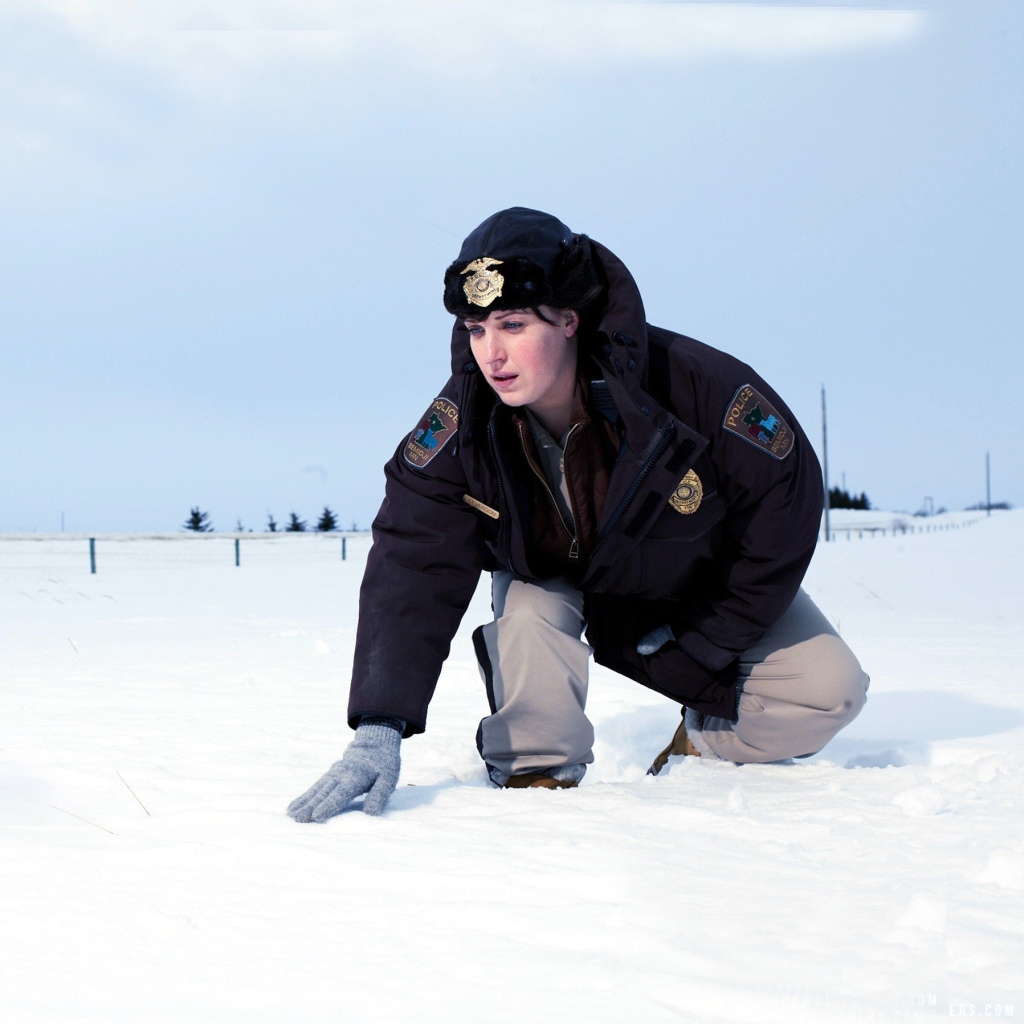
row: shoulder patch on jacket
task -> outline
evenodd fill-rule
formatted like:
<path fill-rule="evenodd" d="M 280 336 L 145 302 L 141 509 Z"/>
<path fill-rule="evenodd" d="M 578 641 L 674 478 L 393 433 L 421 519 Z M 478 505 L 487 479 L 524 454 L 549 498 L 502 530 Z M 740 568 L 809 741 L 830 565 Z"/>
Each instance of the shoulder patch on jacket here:
<path fill-rule="evenodd" d="M 437 455 L 457 431 L 459 411 L 455 403 L 444 397 L 438 397 L 433 402 L 418 425 L 409 436 L 403 454 L 406 461 L 415 468 L 423 468 Z"/>
<path fill-rule="evenodd" d="M 746 384 L 739 388 L 729 405 L 723 423 L 723 428 L 765 451 L 778 460 L 784 459 L 792 450 L 794 439 L 792 430 L 769 401 L 750 385 Z"/>

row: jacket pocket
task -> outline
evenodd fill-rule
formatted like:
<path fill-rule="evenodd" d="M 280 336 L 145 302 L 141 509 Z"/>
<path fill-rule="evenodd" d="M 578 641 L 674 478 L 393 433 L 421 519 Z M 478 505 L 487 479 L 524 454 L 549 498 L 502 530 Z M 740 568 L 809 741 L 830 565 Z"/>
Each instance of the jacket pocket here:
<path fill-rule="evenodd" d="M 649 541 L 691 541 L 701 537 L 721 521 L 725 514 L 727 507 L 725 500 L 717 490 L 704 495 L 698 508 L 692 512 L 686 513 L 678 511 L 667 500 L 662 512 L 651 527 L 644 539 L 645 544 Z"/>
<path fill-rule="evenodd" d="M 654 598 L 682 598 L 702 567 L 715 557 L 720 531 L 720 524 L 725 514 L 727 504 L 716 492 L 703 498 L 700 508 L 689 514 L 682 514 L 668 504 L 640 544 L 641 590 L 646 596 Z"/>

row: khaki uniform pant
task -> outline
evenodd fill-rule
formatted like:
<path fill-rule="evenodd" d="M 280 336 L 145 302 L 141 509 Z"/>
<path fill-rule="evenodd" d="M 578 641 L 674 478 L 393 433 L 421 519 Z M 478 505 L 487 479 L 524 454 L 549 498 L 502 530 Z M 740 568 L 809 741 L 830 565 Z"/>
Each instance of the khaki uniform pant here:
<path fill-rule="evenodd" d="M 591 647 L 583 641 L 583 595 L 562 578 L 530 584 L 506 572 L 496 572 L 492 584 L 494 620 L 476 631 L 474 639 L 492 713 L 479 724 L 478 747 L 486 763 L 510 775 L 557 766 L 592 763 L 594 730 L 585 713 Z M 868 680 L 857 659 L 802 589 L 789 609 L 762 639 L 740 657 L 738 683 L 741 690 L 737 722 L 687 713 L 686 724 L 692 743 L 702 754 L 741 763 L 776 761 L 815 753 L 858 714 L 865 703 Z"/>

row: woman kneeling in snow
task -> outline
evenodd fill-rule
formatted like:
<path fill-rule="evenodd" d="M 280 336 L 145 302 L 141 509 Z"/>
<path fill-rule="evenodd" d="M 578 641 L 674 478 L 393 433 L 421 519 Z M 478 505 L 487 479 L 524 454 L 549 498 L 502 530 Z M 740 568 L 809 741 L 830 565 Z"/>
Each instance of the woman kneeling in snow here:
<path fill-rule="evenodd" d="M 803 431 L 779 396 L 747 365 L 702 343 L 646 323 L 640 294 L 628 270 L 609 250 L 544 213 L 514 207 L 491 216 L 468 236 L 445 276 L 444 305 L 454 316 L 451 377 L 386 467 L 387 487 L 363 581 L 348 715 L 356 736 L 341 760 L 287 810 L 297 821 L 324 821 L 366 792 L 365 812 L 381 814 L 398 781 L 400 740 L 424 730 L 428 705 L 452 640 L 483 570 L 492 573 L 494 618 L 473 636 L 492 714 L 481 721 L 476 743 L 495 786 L 557 788 L 577 785 L 592 760 L 593 729 L 585 713 L 589 657 L 682 704 L 683 722 L 650 769 L 656 775 L 671 753 L 766 763 L 815 753 L 858 714 L 866 699 L 867 677 L 850 650 L 799 586 L 816 545 L 823 499 L 820 465 Z"/>

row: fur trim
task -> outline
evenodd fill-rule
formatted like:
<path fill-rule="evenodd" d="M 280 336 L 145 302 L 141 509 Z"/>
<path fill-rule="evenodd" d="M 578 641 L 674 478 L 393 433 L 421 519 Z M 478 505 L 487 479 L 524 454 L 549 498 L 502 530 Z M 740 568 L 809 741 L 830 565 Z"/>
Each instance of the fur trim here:
<path fill-rule="evenodd" d="M 446 269 L 444 281 L 444 304 L 448 312 L 461 318 L 484 317 L 496 310 L 539 307 L 543 305 L 561 309 L 573 308 L 581 313 L 603 294 L 604 288 L 592 255 L 590 241 L 585 235 L 571 235 L 569 242 L 562 242 L 550 260 L 540 263 L 529 256 L 509 251 L 495 239 L 493 249 L 467 255 L 466 250 Z M 471 303 L 463 287 L 472 271 L 466 270 L 473 261 L 490 257 L 501 262 L 493 264 L 493 270 L 503 278 L 501 294 L 484 306 Z M 488 237 L 480 243 L 492 241 Z"/>

